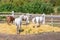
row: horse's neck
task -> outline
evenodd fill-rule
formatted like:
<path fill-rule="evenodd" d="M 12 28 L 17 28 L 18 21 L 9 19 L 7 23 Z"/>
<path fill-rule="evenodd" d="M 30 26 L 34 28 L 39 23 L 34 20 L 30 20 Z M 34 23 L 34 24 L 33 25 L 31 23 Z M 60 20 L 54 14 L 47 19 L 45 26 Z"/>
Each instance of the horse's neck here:
<path fill-rule="evenodd" d="M 13 12 L 11 16 L 15 17 L 14 16 L 14 14 Z"/>
<path fill-rule="evenodd" d="M 23 16 L 20 16 L 19 19 L 22 20 L 23 20 Z"/>

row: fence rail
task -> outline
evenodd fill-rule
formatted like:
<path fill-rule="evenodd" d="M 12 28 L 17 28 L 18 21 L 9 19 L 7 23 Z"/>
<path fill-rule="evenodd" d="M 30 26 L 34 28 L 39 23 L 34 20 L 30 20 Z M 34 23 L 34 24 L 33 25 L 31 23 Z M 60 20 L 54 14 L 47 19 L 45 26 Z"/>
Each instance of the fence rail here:
<path fill-rule="evenodd" d="M 45 15 L 45 24 L 51 24 L 53 27 L 53 24 L 59 24 L 60 26 L 60 15 L 54 15 L 50 14 L 52 15 Z M 9 16 L 13 13 L 15 12 L 0 12 L 1 13 L 9 13 L 7 14 L 3 15 L 5 14 L 0 14 L 0 16 Z M 15 13 L 15 15 L 16 17 L 22 14 L 25 14 L 23 13 Z M 29 15 L 36 16 L 40 16 L 42 14 L 31 14 Z M 2 21 L 3 22 L 5 20 L 1 19 L 0 18 L 0 23 Z"/>

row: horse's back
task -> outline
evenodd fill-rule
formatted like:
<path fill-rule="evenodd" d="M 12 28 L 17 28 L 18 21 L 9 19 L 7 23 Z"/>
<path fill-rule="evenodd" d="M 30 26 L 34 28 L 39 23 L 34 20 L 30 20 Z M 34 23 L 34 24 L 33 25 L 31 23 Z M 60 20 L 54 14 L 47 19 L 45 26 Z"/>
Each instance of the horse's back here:
<path fill-rule="evenodd" d="M 6 19 L 7 23 L 14 23 L 12 22 L 16 19 L 12 16 L 7 16 Z"/>
<path fill-rule="evenodd" d="M 19 24 L 23 21 L 19 18 L 16 18 L 14 22 L 18 24 Z"/>

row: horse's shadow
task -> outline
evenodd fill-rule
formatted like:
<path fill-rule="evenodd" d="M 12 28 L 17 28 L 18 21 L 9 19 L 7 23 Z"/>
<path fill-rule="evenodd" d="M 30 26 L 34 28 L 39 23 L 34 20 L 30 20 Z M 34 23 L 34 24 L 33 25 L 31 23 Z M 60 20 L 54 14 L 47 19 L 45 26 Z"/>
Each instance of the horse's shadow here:
<path fill-rule="evenodd" d="M 23 29 L 19 29 L 17 32 L 17 34 L 19 34 L 24 31 Z"/>
<path fill-rule="evenodd" d="M 12 25 L 10 23 L 6 23 L 10 26 Z"/>
<path fill-rule="evenodd" d="M 28 24 L 21 24 L 24 25 L 30 25 Z"/>
<path fill-rule="evenodd" d="M 24 29 L 19 29 L 19 33 L 24 31 Z"/>

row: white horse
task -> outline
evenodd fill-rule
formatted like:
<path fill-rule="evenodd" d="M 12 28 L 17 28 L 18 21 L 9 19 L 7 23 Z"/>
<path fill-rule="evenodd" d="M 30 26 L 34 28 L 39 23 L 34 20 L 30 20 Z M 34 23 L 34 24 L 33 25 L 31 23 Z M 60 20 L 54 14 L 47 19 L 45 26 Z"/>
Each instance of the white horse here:
<path fill-rule="evenodd" d="M 26 24 L 29 24 L 29 18 L 26 14 L 24 17 L 25 21 L 26 19 Z"/>
<path fill-rule="evenodd" d="M 22 17 L 22 22 L 23 20 L 26 21 L 26 25 L 29 24 L 29 16 L 27 15 L 20 15 L 21 19 Z"/>
<path fill-rule="evenodd" d="M 32 20 L 33 23 L 36 24 L 37 27 L 41 25 L 39 24 L 44 24 L 44 15 L 43 15 L 39 17 L 34 17 Z"/>
<path fill-rule="evenodd" d="M 15 19 L 14 22 L 16 26 L 17 30 L 17 34 L 21 33 L 19 31 L 21 28 L 22 23 L 22 19 L 23 18 L 19 17 Z"/>
<path fill-rule="evenodd" d="M 27 16 L 21 15 L 20 17 L 16 18 L 15 18 L 14 22 L 16 26 L 17 30 L 17 34 L 21 33 L 19 31 L 21 28 L 22 23 L 23 19 L 22 21 L 23 18 L 26 19 L 26 23 L 29 23 L 29 20 Z"/>

